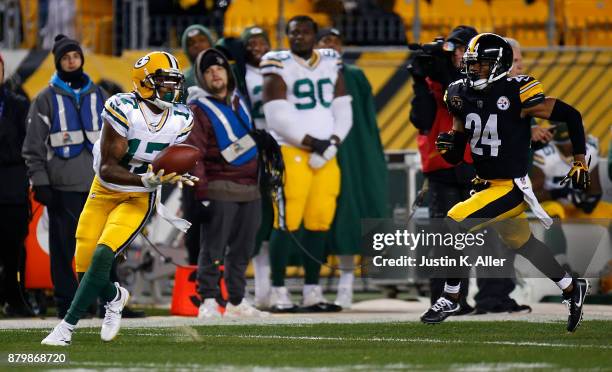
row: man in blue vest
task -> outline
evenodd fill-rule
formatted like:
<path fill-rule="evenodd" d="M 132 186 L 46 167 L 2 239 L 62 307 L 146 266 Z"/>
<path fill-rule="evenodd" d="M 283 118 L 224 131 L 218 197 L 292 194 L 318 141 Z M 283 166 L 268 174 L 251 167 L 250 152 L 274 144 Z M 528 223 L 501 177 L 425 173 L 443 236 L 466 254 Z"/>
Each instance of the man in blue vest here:
<path fill-rule="evenodd" d="M 52 51 L 57 72 L 53 75 L 48 86 L 32 101 L 27 120 L 27 131 L 22 153 L 25 159 L 36 200 L 47 207 L 49 218 L 49 247 L 51 263 L 51 271 L 58 318 L 64 318 L 75 293 L 78 283 L 72 268 L 72 263 L 75 251 L 75 235 L 78 219 L 86 200 L 94 176 L 92 150 L 94 142 L 98 139 L 102 124 L 101 113 L 107 96 L 83 71 L 84 58 L 82 50 L 78 42 L 63 35 L 57 35 Z"/>
<path fill-rule="evenodd" d="M 258 170 L 257 147 L 249 133 L 253 126 L 247 103 L 236 90 L 236 80 L 224 55 L 216 49 L 208 49 L 199 54 L 195 62 L 195 74 L 197 85 L 189 88 L 188 104 L 194 114 L 194 126 L 186 142 L 199 148 L 203 155 L 193 173 L 200 180 L 195 188 L 195 196 L 200 205 L 200 250 L 198 260 L 198 289 L 203 300 L 198 315 L 200 319 L 217 318 L 221 316 L 216 299 L 220 297 L 220 289 L 218 284 L 220 264 L 224 265 L 224 277 L 229 296 L 224 317 L 261 317 L 269 314 L 256 309 L 244 300 L 246 281 L 245 272 L 254 249 L 256 236 L 261 220 L 261 206 L 258 182 Z"/>

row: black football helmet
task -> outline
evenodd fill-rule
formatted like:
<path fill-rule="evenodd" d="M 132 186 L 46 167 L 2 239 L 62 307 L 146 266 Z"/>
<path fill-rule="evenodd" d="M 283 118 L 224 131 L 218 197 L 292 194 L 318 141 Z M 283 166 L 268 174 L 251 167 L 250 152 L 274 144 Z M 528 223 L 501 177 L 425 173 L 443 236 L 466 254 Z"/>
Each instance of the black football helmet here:
<path fill-rule="evenodd" d="M 512 68 L 513 60 L 513 54 L 511 46 L 501 36 L 491 33 L 481 33 L 472 38 L 469 42 L 463 57 L 464 67 L 467 78 L 467 85 L 476 90 L 481 90 L 485 88 L 490 84 L 506 76 Z M 489 73 L 487 78 L 483 78 L 477 74 L 470 72 L 470 65 L 475 63 L 489 64 Z"/>

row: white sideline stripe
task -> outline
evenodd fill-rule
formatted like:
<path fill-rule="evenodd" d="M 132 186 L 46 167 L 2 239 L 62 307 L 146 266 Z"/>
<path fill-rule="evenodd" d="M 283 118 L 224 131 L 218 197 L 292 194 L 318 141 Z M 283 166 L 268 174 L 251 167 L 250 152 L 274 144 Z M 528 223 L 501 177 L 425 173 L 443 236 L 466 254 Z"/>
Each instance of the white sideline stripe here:
<path fill-rule="evenodd" d="M 311 336 L 291 336 L 269 335 L 206 335 L 203 337 L 235 337 L 240 338 L 269 339 L 303 340 L 338 341 L 391 342 L 422 343 L 460 344 L 484 344 L 497 345 L 520 346 L 553 347 L 560 347 L 564 348 L 569 347 L 593 348 L 606 349 L 612 349 L 612 345 L 592 345 L 578 344 L 556 343 L 526 342 L 504 341 L 475 341 L 453 340 L 432 339 L 424 338 L 380 338 L 376 337 L 370 338 L 351 338 L 333 337 Z"/>
<path fill-rule="evenodd" d="M 606 350 L 612 349 L 612 345 L 573 344 L 563 343 L 551 343 L 520 341 L 479 341 L 451 340 L 424 338 L 380 338 L 378 337 L 366 338 L 310 336 L 292 336 L 270 335 L 246 335 L 224 334 L 218 334 L 214 335 L 198 335 L 203 339 L 208 337 L 219 338 L 265 339 L 295 340 L 314 341 L 334 341 L 347 342 L 351 341 L 368 342 L 387 342 L 412 343 L 462 344 L 519 346 L 532 347 L 561 348 L 571 347 L 603 349 Z M 140 336 L 169 337 L 185 336 L 190 337 L 195 341 L 199 341 L 193 333 L 194 329 L 190 327 L 182 327 L 180 332 L 168 332 L 164 333 L 158 332 L 130 332 L 130 335 Z M 76 329 L 75 334 L 99 334 L 99 331 L 83 331 Z M 33 332 L 38 333 L 42 330 L 31 329 L 27 330 L 20 330 L 20 332 Z"/>
<path fill-rule="evenodd" d="M 205 365 L 193 363 L 172 363 L 130 362 L 126 363 L 95 361 L 75 362 L 71 361 L 69 366 L 76 367 L 81 366 L 85 367 L 110 368 L 118 368 L 118 371 L 124 372 L 129 371 L 146 371 L 151 369 L 155 370 L 159 368 L 189 370 L 202 370 L 229 371 L 250 371 L 265 372 L 269 371 L 282 372 L 309 371 L 327 372 L 342 371 L 350 371 L 361 370 L 370 371 L 375 368 L 381 370 L 431 370 L 431 367 L 418 364 L 396 363 L 392 364 L 378 365 L 359 364 L 318 367 L 284 366 L 261 366 L 255 365 L 243 366 L 227 364 L 219 365 Z M 463 364 L 457 363 L 450 365 L 449 370 L 470 372 L 477 371 L 507 371 L 541 369 L 550 369 L 557 366 L 553 364 L 543 363 L 528 363 L 514 362 L 512 363 L 469 363 Z M 68 368 L 72 370 L 79 370 L 74 368 Z M 67 369 L 61 369 L 62 372 Z"/>

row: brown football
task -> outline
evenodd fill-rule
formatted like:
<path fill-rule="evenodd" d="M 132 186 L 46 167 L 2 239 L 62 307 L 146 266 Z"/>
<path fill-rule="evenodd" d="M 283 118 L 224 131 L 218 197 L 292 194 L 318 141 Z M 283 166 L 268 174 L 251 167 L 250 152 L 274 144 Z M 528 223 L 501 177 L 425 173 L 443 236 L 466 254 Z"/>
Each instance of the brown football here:
<path fill-rule="evenodd" d="M 201 158 L 202 154 L 198 148 L 194 146 L 185 144 L 177 144 L 168 147 L 161 151 L 154 159 L 152 163 L 155 172 L 164 169 L 164 173 L 167 174 L 174 172 L 181 174 L 187 173 L 193 170 L 197 163 Z"/>

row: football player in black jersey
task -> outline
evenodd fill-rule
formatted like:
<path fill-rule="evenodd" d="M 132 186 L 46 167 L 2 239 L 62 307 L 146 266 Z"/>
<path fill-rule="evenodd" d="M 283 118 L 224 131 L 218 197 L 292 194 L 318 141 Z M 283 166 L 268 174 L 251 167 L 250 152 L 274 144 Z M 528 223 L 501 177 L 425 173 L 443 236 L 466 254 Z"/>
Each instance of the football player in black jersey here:
<path fill-rule="evenodd" d="M 572 278 L 556 261 L 550 249 L 532 235 L 524 212 L 529 206 L 547 228 L 553 222 L 539 204 L 533 193 L 527 173 L 529 164 L 530 138 L 530 117 L 567 122 L 573 147 L 574 161 L 571 170 L 562 182 L 571 182 L 574 188 L 586 189 L 589 184 L 588 166 L 585 160 L 585 137 L 581 114 L 575 109 L 561 100 L 545 96 L 541 82 L 527 75 L 507 76 L 512 67 L 513 56 L 511 46 L 499 35 L 484 33 L 471 38 L 464 56 L 466 78 L 450 83 L 445 96 L 445 102 L 453 117 L 453 130 L 439 135 L 436 145 L 437 149 L 448 162 L 455 164 L 462 161 L 465 147 L 469 142 L 477 176 L 473 182 L 476 192 L 467 200 L 456 204 L 448 213 L 449 223 L 457 229 L 473 231 L 490 225 L 497 231 L 506 244 L 514 249 L 559 286 L 569 310 L 567 330 L 573 332 L 581 322 L 583 302 L 590 285 L 585 279 Z M 444 293 L 432 307 L 422 315 L 421 320 L 426 323 L 439 323 L 459 309 L 458 297 L 460 278 L 447 278 Z"/>

